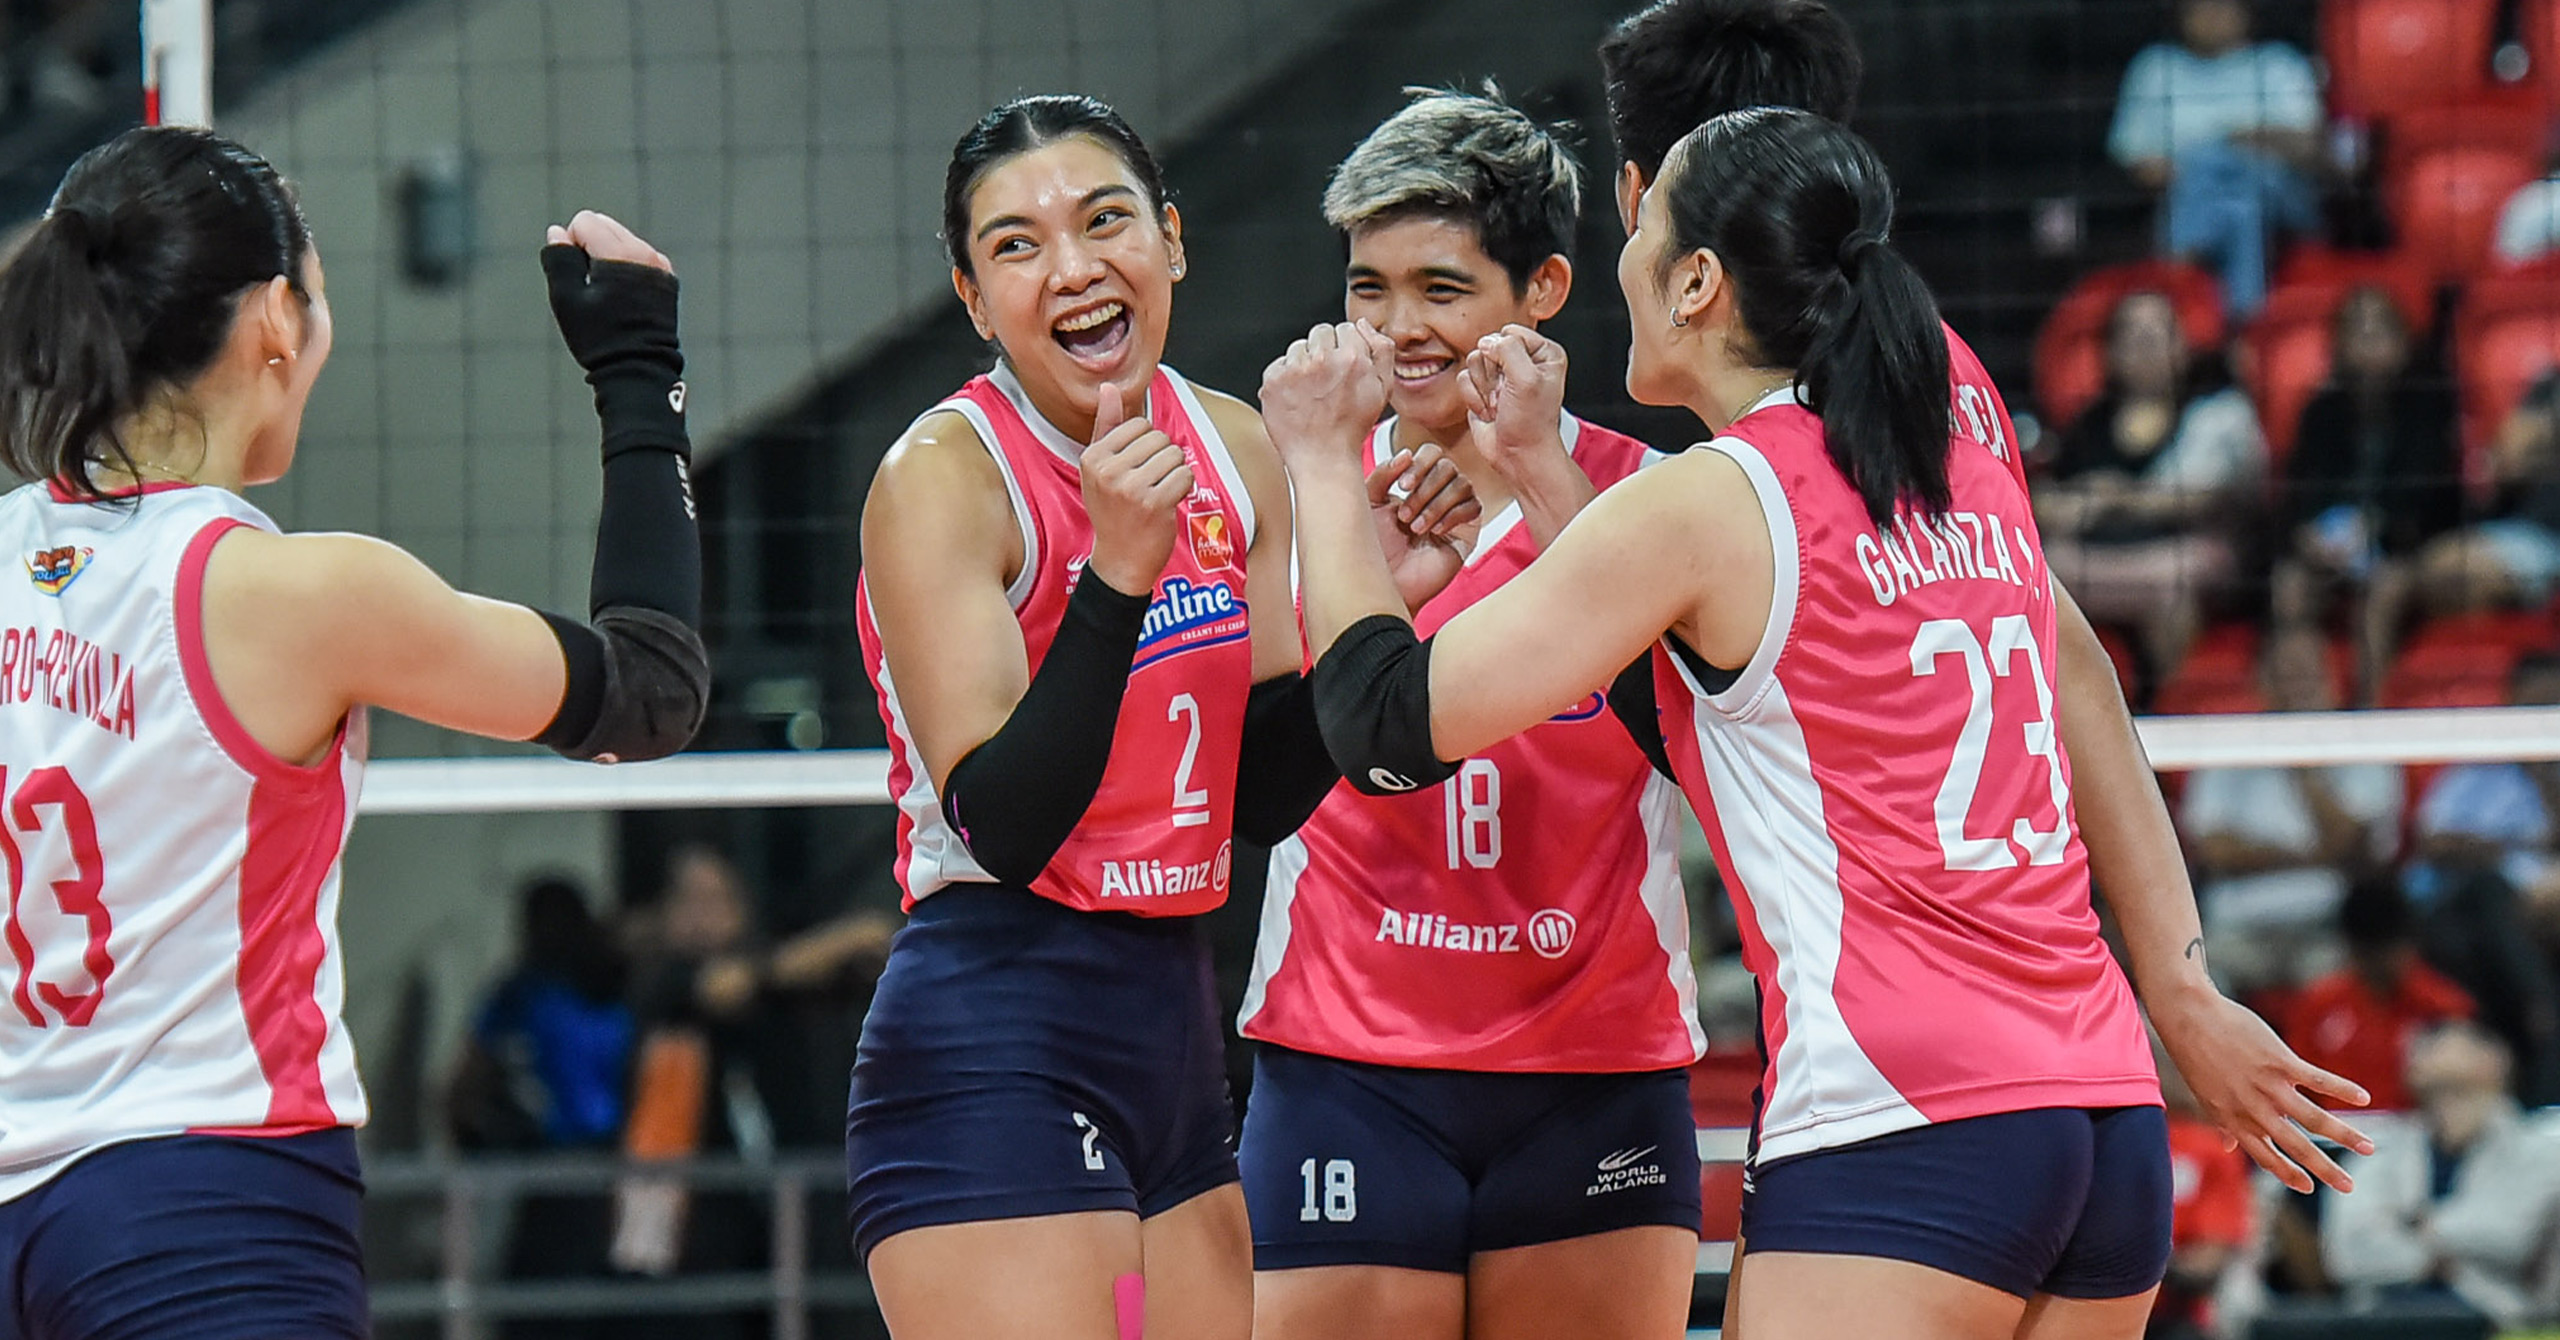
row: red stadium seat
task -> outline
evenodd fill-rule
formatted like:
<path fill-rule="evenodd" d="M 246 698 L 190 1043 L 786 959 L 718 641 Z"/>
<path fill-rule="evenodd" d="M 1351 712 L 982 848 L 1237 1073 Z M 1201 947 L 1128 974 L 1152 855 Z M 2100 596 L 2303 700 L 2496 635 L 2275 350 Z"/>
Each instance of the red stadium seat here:
<path fill-rule="evenodd" d="M 1753 1094 L 1763 1075 L 1762 1060 L 1756 1051 L 1715 1047 L 1689 1068 L 1689 1082 L 1694 1120 L 1700 1128 L 1748 1127 L 1755 1116 Z"/>
<path fill-rule="evenodd" d="M 2378 285 L 2390 291 L 2414 331 L 2423 334 L 2434 325 L 2436 283 L 2424 266 L 2397 252 L 2346 250 L 2318 244 L 2302 244 L 2289 250 L 2276 271 L 2275 288 L 2320 286 L 2343 292 L 2359 285 Z"/>
<path fill-rule="evenodd" d="M 2104 352 L 2107 324 L 2116 304 L 2133 292 L 2156 291 L 2168 294 L 2176 305 L 2191 350 L 2219 348 L 2225 337 L 2220 287 L 2209 273 L 2176 261 L 2144 260 L 2101 268 L 2083 277 L 2057 304 L 2039 332 L 2035 346 L 2033 372 L 2038 403 L 2052 428 L 2064 428 L 2105 390 Z"/>
<path fill-rule="evenodd" d="M 2493 238 L 2500 213 L 2516 190 L 2542 175 L 2549 132 L 2544 115 L 2532 106 L 2506 100 L 2415 111 L 2392 122 L 2383 168 L 2383 196 L 2407 255 L 2439 278 L 2460 279 L 2483 273 L 2494 266 Z"/>
<path fill-rule="evenodd" d="M 2388 291 L 2414 335 L 2422 338 L 2433 320 L 2432 282 L 2420 268 L 2393 254 L 2340 252 L 2306 247 L 2282 268 L 2277 286 L 2257 319 L 2242 334 L 2241 369 L 2252 401 L 2257 407 L 2274 460 L 2279 466 L 2291 449 L 2302 410 L 2329 376 L 2334 321 L 2339 306 L 2353 289 L 2373 284 Z"/>
<path fill-rule="evenodd" d="M 2476 480 L 2485 448 L 2496 428 L 2540 374 L 2560 363 L 2560 258 L 2537 263 L 2475 282 L 2465 293 L 2455 324 L 2453 354 L 2463 414 L 2467 473 Z"/>
<path fill-rule="evenodd" d="M 1700 1228 L 1701 1241 L 1708 1243 L 1727 1243 L 1735 1241 L 1740 1235 L 1741 1200 L 1744 1188 L 1744 1166 L 1738 1162 L 1707 1163 L 1701 1169 L 1702 1220 Z"/>
<path fill-rule="evenodd" d="M 2341 115 L 2375 119 L 2461 99 L 2487 86 L 2498 0 L 2326 0 L 2321 9 L 2321 47 L 2328 65 L 2332 103 Z"/>
<path fill-rule="evenodd" d="M 2385 677 L 2379 704 L 2394 708 L 2438 708 L 2495 706 L 2507 704 L 2510 676 L 2523 651 L 2502 641 L 2413 641 L 2395 659 Z"/>

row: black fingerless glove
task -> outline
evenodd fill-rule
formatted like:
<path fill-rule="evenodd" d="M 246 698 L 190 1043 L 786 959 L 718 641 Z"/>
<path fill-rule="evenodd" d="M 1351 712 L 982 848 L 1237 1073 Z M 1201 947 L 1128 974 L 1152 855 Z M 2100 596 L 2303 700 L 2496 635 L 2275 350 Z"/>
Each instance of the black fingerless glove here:
<path fill-rule="evenodd" d="M 652 266 L 591 258 L 582 247 L 553 243 L 540 252 L 553 313 L 573 358 L 585 369 L 603 427 L 602 454 L 608 462 L 627 451 L 653 449 L 690 457 L 683 412 L 686 391 L 677 321 L 679 285 L 676 276 Z"/>

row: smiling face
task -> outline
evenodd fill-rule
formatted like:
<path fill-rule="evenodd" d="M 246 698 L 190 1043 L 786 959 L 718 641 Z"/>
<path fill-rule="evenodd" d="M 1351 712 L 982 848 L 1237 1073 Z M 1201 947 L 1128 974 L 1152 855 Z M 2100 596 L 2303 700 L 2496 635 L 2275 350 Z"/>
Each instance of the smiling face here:
<path fill-rule="evenodd" d="M 1100 388 L 1106 382 L 1121 386 L 1129 404 L 1140 404 L 1162 355 L 1181 250 L 1178 215 L 1168 206 L 1158 219 L 1139 180 L 1113 151 L 1091 137 L 1076 134 L 1005 160 L 988 171 L 969 199 L 968 270 L 954 270 L 954 284 L 981 336 L 997 343 L 1041 413 L 1066 432 L 1079 433 L 1093 422 Z"/>
<path fill-rule="evenodd" d="M 1513 323 L 1534 326 L 1553 316 L 1565 301 L 1571 270 L 1562 257 L 1548 257 L 1521 288 L 1483 249 L 1473 227 L 1442 215 L 1407 213 L 1356 226 L 1350 231 L 1345 304 L 1346 320 L 1367 320 L 1395 343 L 1396 374 L 1389 397 L 1392 411 L 1435 433 L 1463 427 L 1467 412 L 1458 390 L 1459 363 L 1483 338 Z"/>

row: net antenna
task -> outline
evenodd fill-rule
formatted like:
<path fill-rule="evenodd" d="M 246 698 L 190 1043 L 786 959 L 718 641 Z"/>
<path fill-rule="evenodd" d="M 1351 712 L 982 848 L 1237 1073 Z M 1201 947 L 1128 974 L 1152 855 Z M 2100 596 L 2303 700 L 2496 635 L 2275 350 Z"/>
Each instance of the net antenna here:
<path fill-rule="evenodd" d="M 142 0 L 141 11 L 145 123 L 202 126 L 212 125 L 212 0 Z"/>

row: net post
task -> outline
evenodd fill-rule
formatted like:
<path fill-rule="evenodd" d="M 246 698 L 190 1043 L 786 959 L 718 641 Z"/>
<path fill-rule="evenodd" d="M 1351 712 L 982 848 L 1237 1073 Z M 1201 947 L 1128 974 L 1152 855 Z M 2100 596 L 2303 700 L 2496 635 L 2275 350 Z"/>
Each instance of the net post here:
<path fill-rule="evenodd" d="M 145 124 L 210 126 L 212 122 L 211 66 L 213 57 L 211 0 L 141 0 L 141 20 Z"/>

